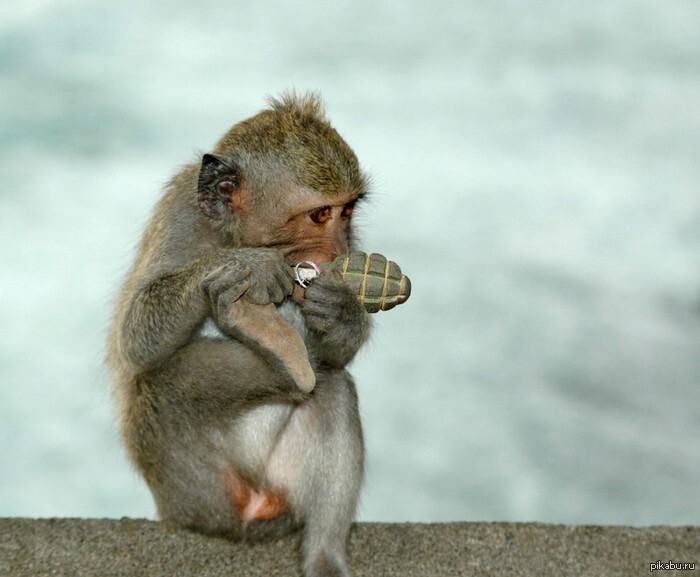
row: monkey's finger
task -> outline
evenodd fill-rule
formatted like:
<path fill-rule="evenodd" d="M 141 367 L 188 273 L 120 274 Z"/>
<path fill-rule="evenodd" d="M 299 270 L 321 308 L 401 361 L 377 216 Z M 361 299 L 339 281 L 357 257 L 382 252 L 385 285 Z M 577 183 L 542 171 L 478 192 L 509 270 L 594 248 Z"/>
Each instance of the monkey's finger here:
<path fill-rule="evenodd" d="M 247 277 L 232 283 L 230 278 L 225 277 L 214 280 L 209 284 L 207 292 L 211 310 L 213 314 L 218 314 L 219 309 L 223 306 L 220 302 L 221 295 L 229 295 L 225 297 L 229 305 L 236 300 L 248 289 L 249 283 Z"/>
<path fill-rule="evenodd" d="M 248 267 L 225 266 L 220 272 L 220 276 L 216 280 L 212 282 L 210 289 L 212 293 L 217 294 L 228 289 L 231 286 L 237 285 L 245 280 L 250 280 L 250 276 L 253 271 Z"/>
<path fill-rule="evenodd" d="M 239 300 L 242 296 L 249 288 L 249 284 L 247 280 L 244 280 L 231 286 L 219 294 L 217 298 L 217 310 L 220 317 L 223 314 L 227 314 L 228 310 L 233 303 Z"/>
<path fill-rule="evenodd" d="M 315 314 L 324 314 L 323 311 L 328 310 L 335 310 L 345 306 L 346 300 L 343 298 L 338 298 L 338 295 L 323 293 L 313 293 L 309 296 L 307 288 L 307 292 L 305 295 L 303 306 L 303 311 Z"/>
<path fill-rule="evenodd" d="M 315 287 L 309 286 L 306 290 L 303 305 L 303 310 L 310 313 L 323 314 L 328 314 L 323 312 L 329 310 L 336 310 L 353 305 L 357 298 L 345 288 L 345 290 L 337 290 L 337 287 Z"/>
<path fill-rule="evenodd" d="M 226 279 L 231 283 L 236 283 L 248 277 L 252 272 L 252 268 L 249 266 L 234 260 L 224 265 L 220 270 L 220 278 Z"/>
<path fill-rule="evenodd" d="M 305 299 L 302 308 L 304 314 L 307 318 L 311 316 L 327 318 L 331 318 L 336 320 L 340 320 L 341 314 L 341 308 L 331 303 L 320 301 L 313 301 Z"/>
<path fill-rule="evenodd" d="M 356 300 L 356 296 L 338 274 L 338 278 L 330 277 L 325 277 L 322 275 L 311 281 L 305 292 L 305 300 L 312 302 L 318 302 L 327 303 L 332 306 L 343 306 L 345 302 Z"/>
<path fill-rule="evenodd" d="M 294 290 L 295 284 L 292 279 L 286 278 L 279 284 L 283 294 L 283 298 L 291 295 Z"/>
<path fill-rule="evenodd" d="M 288 275 L 286 270 L 287 268 L 285 264 L 284 268 L 277 269 L 274 273 L 274 279 L 276 287 L 275 288 L 275 292 L 280 292 L 282 295 L 282 299 L 287 296 L 290 295 L 293 290 L 294 286 L 294 281 L 292 277 Z"/>
<path fill-rule="evenodd" d="M 347 284 L 344 280 L 342 274 L 338 271 L 333 269 L 323 270 L 320 275 L 311 280 L 311 284 L 320 287 L 347 287 Z"/>
<path fill-rule="evenodd" d="M 306 314 L 305 316 L 306 326 L 311 329 L 321 333 L 327 333 L 331 332 L 332 328 L 338 325 L 337 319 L 331 318 L 324 315 Z"/>
<path fill-rule="evenodd" d="M 273 285 L 268 288 L 268 294 L 270 301 L 276 304 L 282 302 L 286 297 L 289 293 L 284 286 L 277 285 Z"/>
<path fill-rule="evenodd" d="M 247 298 L 255 304 L 266 305 L 273 301 L 271 299 L 270 290 L 265 282 L 260 281 L 256 282 L 251 282 L 246 294 Z"/>
<path fill-rule="evenodd" d="M 230 287 L 239 284 L 248 278 L 247 276 L 233 275 L 226 275 L 224 272 L 224 275 L 219 277 L 210 279 L 204 288 L 210 299 L 216 299 L 218 295 L 225 291 Z"/>
<path fill-rule="evenodd" d="M 275 276 L 286 296 L 290 295 L 294 288 L 294 280 L 295 278 L 293 270 L 290 266 L 283 262 L 282 262 L 275 272 Z"/>
<path fill-rule="evenodd" d="M 251 274 L 252 270 L 249 266 L 243 266 L 239 263 L 229 262 L 216 268 L 205 276 L 201 283 L 202 288 L 208 293 L 217 294 L 227 286 L 232 284 L 236 284 L 246 278 Z"/>

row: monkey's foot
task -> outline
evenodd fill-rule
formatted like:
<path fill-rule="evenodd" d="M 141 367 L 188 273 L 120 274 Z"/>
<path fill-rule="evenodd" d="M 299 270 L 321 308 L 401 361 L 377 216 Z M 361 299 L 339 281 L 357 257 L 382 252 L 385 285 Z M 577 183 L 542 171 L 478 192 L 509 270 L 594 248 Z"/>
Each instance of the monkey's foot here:
<path fill-rule="evenodd" d="M 236 327 L 243 340 L 249 343 L 266 356 L 271 357 L 275 362 L 279 363 L 294 381 L 300 390 L 307 393 L 313 390 L 315 383 L 315 374 L 308 360 L 308 352 L 301 336 L 279 315 L 274 304 L 260 305 L 251 302 L 245 299 L 240 299 L 231 306 L 230 313 L 234 318 Z"/>

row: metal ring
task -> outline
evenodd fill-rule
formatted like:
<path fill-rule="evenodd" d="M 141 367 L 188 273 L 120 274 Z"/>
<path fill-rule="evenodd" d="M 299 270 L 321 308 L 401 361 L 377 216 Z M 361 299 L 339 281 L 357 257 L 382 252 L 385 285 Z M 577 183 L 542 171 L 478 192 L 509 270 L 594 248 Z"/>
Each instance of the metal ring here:
<path fill-rule="evenodd" d="M 321 274 L 321 268 L 313 262 L 308 260 L 297 263 L 294 267 L 295 273 L 295 279 L 298 284 L 304 288 L 306 288 L 311 280 Z M 302 266 L 307 265 L 309 266 Z"/>

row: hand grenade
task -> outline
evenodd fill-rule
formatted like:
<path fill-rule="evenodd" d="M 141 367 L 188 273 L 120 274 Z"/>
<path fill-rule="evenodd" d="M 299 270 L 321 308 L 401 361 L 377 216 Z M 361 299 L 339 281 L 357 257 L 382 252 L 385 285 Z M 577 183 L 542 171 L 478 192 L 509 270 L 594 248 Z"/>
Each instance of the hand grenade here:
<path fill-rule="evenodd" d="M 411 290 L 411 283 L 409 278 L 401 272 L 400 268 L 395 262 L 387 260 L 383 255 L 375 253 L 368 254 L 358 251 L 337 257 L 332 263 L 323 264 L 320 269 L 315 264 L 304 261 L 295 267 L 298 282 L 304 287 L 313 278 L 327 269 L 337 270 L 357 295 L 359 301 L 369 313 L 389 310 L 404 302 L 409 298 Z M 309 265 L 313 268 L 307 268 L 303 265 Z"/>

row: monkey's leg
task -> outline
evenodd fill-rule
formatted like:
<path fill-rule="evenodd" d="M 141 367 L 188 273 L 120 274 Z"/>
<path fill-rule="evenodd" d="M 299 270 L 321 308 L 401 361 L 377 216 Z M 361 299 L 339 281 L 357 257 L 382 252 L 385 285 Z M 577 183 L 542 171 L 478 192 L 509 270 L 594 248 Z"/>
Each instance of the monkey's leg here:
<path fill-rule="evenodd" d="M 213 535 L 218 535 L 237 540 L 263 541 L 279 537 L 299 528 L 299 520 L 291 511 L 282 489 L 260 488 L 260 483 L 246 480 L 235 471 L 242 470 L 254 476 L 252 458 L 230 442 L 235 436 L 229 428 L 201 430 L 200 435 L 190 434 L 184 442 L 174 430 L 168 432 L 169 451 L 161 458 L 156 475 L 146 476 L 154 496 L 160 519 L 167 524 Z"/>
<path fill-rule="evenodd" d="M 302 465 L 302 470 L 290 487 L 290 502 L 304 521 L 303 557 L 305 577 L 349 576 L 345 555 L 347 537 L 355 515 L 363 474 L 364 451 L 355 388 L 350 376 L 345 370 L 319 374 L 313 397 L 305 403 L 311 412 L 309 420 L 314 426 L 308 430 L 310 437 L 310 450 Z"/>
<path fill-rule="evenodd" d="M 228 480 L 233 472 L 255 482 L 257 471 L 263 468 L 281 429 L 295 405 L 308 398 L 285 373 L 279 371 L 258 354 L 235 340 L 200 338 L 179 350 L 161 367 L 134 377 L 129 386 L 133 389 L 122 409 L 122 431 L 131 457 L 145 478 L 154 496 L 160 517 L 169 524 L 205 532 L 240 537 L 244 522 L 232 501 Z M 266 408 L 256 422 L 258 427 L 255 434 L 245 435 L 237 425 L 244 422 L 243 416 L 255 408 Z"/>
<path fill-rule="evenodd" d="M 255 304 L 244 298 L 233 303 L 229 309 L 229 313 L 233 320 L 230 330 L 237 339 L 256 349 L 277 364 L 290 375 L 302 392 L 310 392 L 314 387 L 316 380 L 314 372 L 308 360 L 308 352 L 301 336 L 291 325 L 280 316 L 274 304 L 262 305 Z"/>

